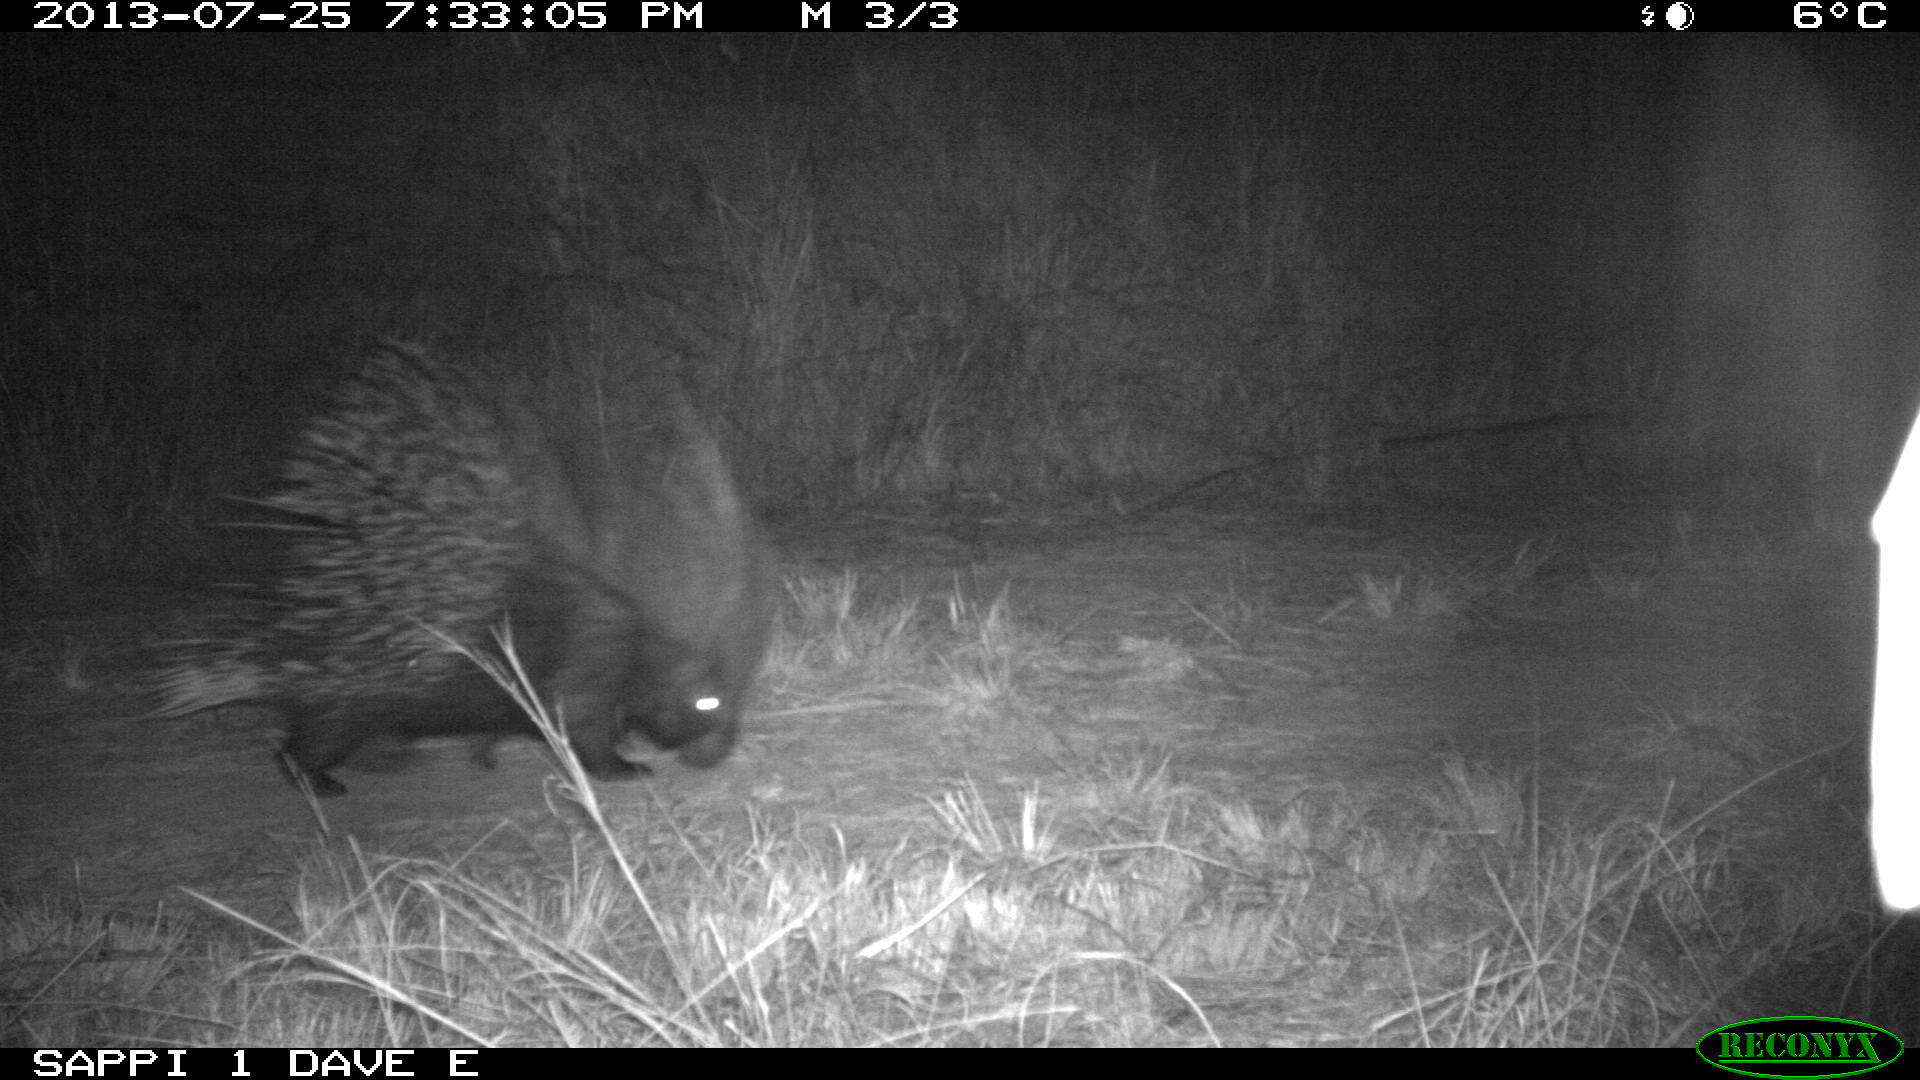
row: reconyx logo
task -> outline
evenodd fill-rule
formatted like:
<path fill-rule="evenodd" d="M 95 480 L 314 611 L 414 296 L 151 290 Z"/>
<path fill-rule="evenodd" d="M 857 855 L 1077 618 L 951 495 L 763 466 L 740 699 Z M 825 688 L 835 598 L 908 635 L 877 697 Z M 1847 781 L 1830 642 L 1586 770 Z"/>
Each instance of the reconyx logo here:
<path fill-rule="evenodd" d="M 1695 1046 L 1702 1059 L 1727 1071 L 1755 1077 L 1813 1080 L 1817 1078 L 1852 1076 L 1876 1070 L 1897 1060 L 1905 1050 L 1897 1036 L 1871 1025 L 1847 1019 L 1808 1016 L 1766 1017 L 1726 1025 L 1704 1035 Z"/>

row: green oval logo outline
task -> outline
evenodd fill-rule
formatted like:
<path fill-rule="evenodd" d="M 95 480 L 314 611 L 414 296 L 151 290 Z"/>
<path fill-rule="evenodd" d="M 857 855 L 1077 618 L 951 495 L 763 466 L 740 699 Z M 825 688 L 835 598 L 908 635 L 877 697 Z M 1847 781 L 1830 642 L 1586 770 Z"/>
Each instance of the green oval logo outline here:
<path fill-rule="evenodd" d="M 1891 1032 L 1865 1022 L 1843 1018 L 1803 1015 L 1754 1018 L 1722 1025 L 1702 1035 L 1695 1045 L 1696 1053 L 1711 1066 L 1733 1073 L 1771 1080 L 1832 1080 L 1871 1072 L 1896 1062 L 1905 1054 L 1905 1043 Z M 1793 1071 L 1758 1071 L 1754 1068 L 1735 1066 L 1709 1052 L 1709 1042 L 1717 1037 L 1721 1039 L 1720 1049 L 1738 1054 L 1730 1059 L 1753 1065 L 1786 1065 L 1795 1061 L 1805 1062 Z M 1837 1071 L 1812 1071 L 1836 1065 L 1859 1063 L 1859 1067 Z M 1874 1033 L 1891 1042 L 1892 1053 L 1883 1053 L 1885 1046 L 1870 1038 Z M 1745 1031 L 1740 1030 L 1765 1024 L 1783 1030 Z M 1852 1030 L 1833 1031 L 1836 1026 Z"/>

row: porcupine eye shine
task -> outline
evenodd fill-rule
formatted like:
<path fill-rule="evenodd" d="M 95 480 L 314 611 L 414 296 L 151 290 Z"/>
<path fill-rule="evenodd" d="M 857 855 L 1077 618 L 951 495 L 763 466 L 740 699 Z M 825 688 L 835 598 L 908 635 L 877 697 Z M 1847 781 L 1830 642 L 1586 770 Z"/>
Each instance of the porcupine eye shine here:
<path fill-rule="evenodd" d="M 737 713 L 724 694 L 725 663 L 656 633 L 642 633 L 623 641 L 616 655 L 603 654 L 598 664 L 574 665 L 559 679 L 554 696 L 564 713 L 571 742 L 588 770 L 603 780 L 635 770 L 620 753 L 636 736 L 662 749 L 677 751 L 683 764 L 708 767 L 725 758 L 737 738 Z"/>
<path fill-rule="evenodd" d="M 631 669 L 633 676 L 623 697 L 625 727 L 640 734 L 662 749 L 678 751 L 683 763 L 700 767 L 714 765 L 729 753 L 737 736 L 737 715 L 727 691 L 721 664 L 666 641 L 644 643 L 640 660 Z"/>

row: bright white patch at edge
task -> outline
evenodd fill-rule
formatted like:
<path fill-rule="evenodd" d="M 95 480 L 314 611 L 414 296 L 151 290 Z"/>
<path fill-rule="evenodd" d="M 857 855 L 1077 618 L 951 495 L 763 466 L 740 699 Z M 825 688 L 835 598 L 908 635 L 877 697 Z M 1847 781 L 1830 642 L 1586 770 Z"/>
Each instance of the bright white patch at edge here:
<path fill-rule="evenodd" d="M 1920 904 L 1920 452 L 1911 433 L 1892 480 L 1873 520 L 1873 534 L 1880 547 L 1879 611 L 1872 755 L 1872 834 L 1882 898 L 1888 906 L 1908 910 Z"/>

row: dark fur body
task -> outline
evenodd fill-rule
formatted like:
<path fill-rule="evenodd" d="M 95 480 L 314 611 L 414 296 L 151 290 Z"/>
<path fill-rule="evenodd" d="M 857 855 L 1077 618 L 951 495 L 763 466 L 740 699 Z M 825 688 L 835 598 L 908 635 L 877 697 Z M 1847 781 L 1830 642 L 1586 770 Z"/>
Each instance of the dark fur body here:
<path fill-rule="evenodd" d="M 712 442 L 675 398 L 634 387 L 476 379 L 406 349 L 389 346 L 342 386 L 331 409 L 309 425 L 284 471 L 286 487 L 271 505 L 319 524 L 302 533 L 278 582 L 273 612 L 172 679 L 164 713 L 180 714 L 243 698 L 271 705 L 287 726 L 281 759 L 290 776 L 325 795 L 345 791 L 330 772 L 367 742 L 463 735 L 487 740 L 538 733 L 504 690 L 447 640 L 491 653 L 495 629 L 505 627 L 531 684 L 563 720 L 572 746 L 591 776 L 615 780 L 647 771 L 621 756 L 620 746 L 636 735 L 703 768 L 724 759 L 737 740 L 740 711 L 765 649 L 771 615 L 767 555 Z"/>

